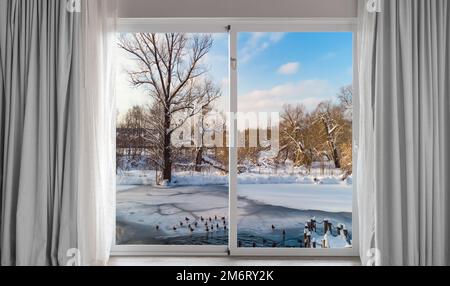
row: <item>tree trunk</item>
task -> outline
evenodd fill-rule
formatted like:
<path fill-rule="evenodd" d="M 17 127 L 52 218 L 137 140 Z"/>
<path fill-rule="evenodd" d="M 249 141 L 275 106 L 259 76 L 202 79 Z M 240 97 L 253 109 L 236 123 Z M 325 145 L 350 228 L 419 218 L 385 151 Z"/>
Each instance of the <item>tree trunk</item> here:
<path fill-rule="evenodd" d="M 331 149 L 332 157 L 333 160 L 335 165 L 335 168 L 340 169 L 341 167 L 340 157 L 335 141 L 335 135 L 331 133 L 335 132 L 335 128 L 333 128 L 328 117 L 322 117 L 322 121 L 324 125 L 327 135 L 327 140 Z"/>
<path fill-rule="evenodd" d="M 203 148 L 198 148 L 196 158 L 195 172 L 201 172 L 202 170 L 203 158 Z"/>
<path fill-rule="evenodd" d="M 339 169 L 341 168 L 341 164 L 340 160 L 339 153 L 335 145 L 333 143 L 332 149 L 333 147 L 333 158 L 335 166 L 335 168 Z"/>
<path fill-rule="evenodd" d="M 166 135 L 165 138 L 164 143 L 165 149 L 164 147 L 163 157 L 164 161 L 163 174 L 163 180 L 170 182 L 171 182 L 172 178 L 172 163 L 171 152 L 170 139 L 167 139 L 168 136 L 169 138 L 171 137 Z"/>
<path fill-rule="evenodd" d="M 165 125 L 164 138 L 163 163 L 164 161 L 163 172 L 163 179 L 164 181 L 168 181 L 170 183 L 172 180 L 172 156 L 171 135 L 169 131 L 170 129 L 170 117 L 171 116 L 166 113 L 164 120 Z"/>

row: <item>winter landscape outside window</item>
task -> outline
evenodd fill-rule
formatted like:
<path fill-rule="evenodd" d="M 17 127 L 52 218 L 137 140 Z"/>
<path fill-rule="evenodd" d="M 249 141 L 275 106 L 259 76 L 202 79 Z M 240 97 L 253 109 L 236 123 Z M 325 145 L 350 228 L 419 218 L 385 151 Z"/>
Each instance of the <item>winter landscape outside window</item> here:
<path fill-rule="evenodd" d="M 352 161 L 353 69 L 352 32 L 239 32 L 237 36 L 238 135 L 239 143 L 237 164 L 232 166 L 229 159 L 230 119 L 229 39 L 227 33 L 121 33 L 118 37 L 120 61 L 117 96 L 117 188 L 116 245 L 228 245 L 230 226 L 237 225 L 237 248 L 326 248 L 343 249 L 352 247 L 353 166 Z M 229 217 L 230 170 L 237 170 L 237 211 L 236 222 Z"/>
<path fill-rule="evenodd" d="M 126 33 L 119 36 L 122 66 L 118 94 L 117 143 L 117 222 L 116 239 L 118 244 L 171 245 L 228 245 L 228 157 L 226 125 L 228 82 L 228 59 L 227 34 L 157 33 Z M 211 144 L 206 141 L 215 137 L 220 144 Z"/>
<path fill-rule="evenodd" d="M 283 248 L 348 248 L 352 246 L 352 79 L 352 33 L 304 33 L 245 33 L 238 33 L 238 111 L 243 113 L 252 112 L 278 112 L 280 116 L 278 124 L 279 147 L 276 153 L 265 146 L 264 137 L 260 135 L 262 129 L 271 135 L 264 120 L 253 118 L 238 128 L 247 146 L 254 137 L 258 142 L 256 148 L 238 148 L 238 247 Z"/>

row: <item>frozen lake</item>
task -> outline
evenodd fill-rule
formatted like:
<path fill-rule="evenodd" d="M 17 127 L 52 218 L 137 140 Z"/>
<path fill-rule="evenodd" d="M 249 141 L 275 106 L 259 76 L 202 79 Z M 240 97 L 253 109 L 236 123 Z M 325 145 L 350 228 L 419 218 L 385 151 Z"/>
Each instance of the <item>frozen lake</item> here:
<path fill-rule="evenodd" d="M 343 184 L 335 185 L 297 184 L 249 184 L 247 185 L 238 185 L 238 195 L 247 199 L 269 205 L 301 210 L 318 210 L 330 212 L 352 212 L 352 186 Z"/>
<path fill-rule="evenodd" d="M 206 185 L 203 186 L 181 186 L 165 188 L 150 186 L 118 186 L 117 199 L 117 244 L 125 244 L 210 245 L 228 244 L 228 186 Z M 238 239 L 242 247 L 299 247 L 303 235 L 304 223 L 314 216 L 320 222 L 327 218 L 335 225 L 340 223 L 345 224 L 351 234 L 352 186 L 344 184 L 326 185 L 304 184 L 250 184 L 238 186 Z M 323 230 L 319 224 L 317 235 L 323 235 Z M 345 243 L 339 242 L 333 247 L 345 247 Z"/>

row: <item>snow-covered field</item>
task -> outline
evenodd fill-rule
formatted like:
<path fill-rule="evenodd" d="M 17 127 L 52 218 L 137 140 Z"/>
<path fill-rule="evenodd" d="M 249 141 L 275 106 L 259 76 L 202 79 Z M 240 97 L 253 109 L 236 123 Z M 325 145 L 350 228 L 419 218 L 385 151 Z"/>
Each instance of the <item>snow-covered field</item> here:
<path fill-rule="evenodd" d="M 333 185 L 344 184 L 348 185 L 352 184 L 352 178 L 350 177 L 343 182 L 340 175 L 329 176 L 313 175 L 300 175 L 295 173 L 291 174 L 284 172 L 268 174 L 263 172 L 261 173 L 246 173 L 238 175 L 238 183 L 241 184 L 329 184 Z M 229 176 L 225 175 L 221 175 L 217 173 L 178 172 L 173 175 L 173 185 L 184 186 L 215 185 L 224 185 L 228 183 Z M 142 171 L 122 171 L 117 177 L 117 185 L 155 185 L 156 177 L 155 171 Z"/>
<path fill-rule="evenodd" d="M 207 244 L 211 245 L 228 244 L 228 188 L 225 183 L 219 184 L 220 176 L 198 176 L 189 180 L 184 174 L 176 174 L 175 179 L 176 185 L 165 187 L 136 185 L 136 179 L 133 185 L 118 185 L 117 202 L 117 244 L 161 244 L 184 245 Z M 299 247 L 299 240 L 303 239 L 304 223 L 314 216 L 319 223 L 328 218 L 333 225 L 345 224 L 351 234 L 351 217 L 352 191 L 351 180 L 344 182 L 332 177 L 323 177 L 315 182 L 309 178 L 294 179 L 290 176 L 283 176 L 247 175 L 240 179 L 238 189 L 238 239 L 242 247 Z M 340 237 L 329 237 L 330 246 L 334 248 L 347 247 L 348 243 Z M 324 235 L 322 226 L 318 224 L 318 232 L 311 235 L 319 243 Z M 185 178 L 191 185 L 182 183 Z M 128 178 L 118 182 L 130 182 Z M 211 180 L 217 183 L 211 184 Z"/>

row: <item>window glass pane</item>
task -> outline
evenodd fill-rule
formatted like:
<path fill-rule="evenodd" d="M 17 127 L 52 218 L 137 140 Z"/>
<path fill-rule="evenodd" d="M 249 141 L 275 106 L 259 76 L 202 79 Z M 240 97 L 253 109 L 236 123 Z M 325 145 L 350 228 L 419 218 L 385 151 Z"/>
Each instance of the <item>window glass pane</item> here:
<path fill-rule="evenodd" d="M 346 248 L 352 245 L 352 33 L 238 33 L 238 104 L 241 118 L 238 118 L 240 141 L 238 156 L 238 247 Z"/>
<path fill-rule="evenodd" d="M 225 114 L 228 109 L 228 34 L 158 33 L 125 33 L 118 36 L 120 66 L 117 88 L 117 212 L 116 241 L 118 245 L 227 245 L 228 239 L 228 157 Z"/>

